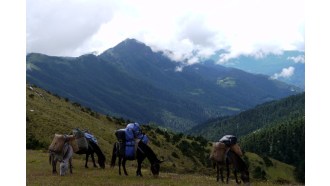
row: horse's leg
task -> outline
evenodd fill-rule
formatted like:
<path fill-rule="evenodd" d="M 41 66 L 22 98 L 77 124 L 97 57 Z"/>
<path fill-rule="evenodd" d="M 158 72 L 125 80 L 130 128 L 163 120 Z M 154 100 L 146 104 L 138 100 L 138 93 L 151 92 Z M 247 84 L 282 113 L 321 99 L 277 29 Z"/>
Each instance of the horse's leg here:
<path fill-rule="evenodd" d="M 56 167 L 57 161 L 58 160 L 53 157 L 52 160 L 52 165 L 53 169 L 52 173 L 55 174 L 57 174 Z"/>
<path fill-rule="evenodd" d="M 126 160 L 127 159 L 123 158 L 122 167 L 123 165 L 124 174 L 127 176 L 128 175 L 126 169 Z"/>
<path fill-rule="evenodd" d="M 95 162 L 94 155 L 94 153 L 91 153 L 91 157 L 93 162 L 93 165 L 96 169 L 97 167 L 97 166 Z"/>
<path fill-rule="evenodd" d="M 141 172 L 141 169 L 142 165 L 141 167 L 142 161 L 143 160 L 139 159 L 137 160 L 138 164 L 138 165 L 136 173 L 137 176 L 141 176 L 142 177 L 143 176 Z"/>
<path fill-rule="evenodd" d="M 242 183 L 238 180 L 237 175 L 237 170 L 235 168 L 234 173 L 235 179 L 237 184 L 238 184 Z"/>
<path fill-rule="evenodd" d="M 222 183 L 224 183 L 223 174 L 223 166 L 221 164 L 220 168 L 220 172 L 221 178 Z"/>
<path fill-rule="evenodd" d="M 70 172 L 72 175 L 72 166 L 73 168 L 72 163 L 72 158 L 69 159 Z"/>
<path fill-rule="evenodd" d="M 89 155 L 90 154 L 86 153 L 86 159 L 85 164 L 85 168 L 89 168 L 87 164 L 88 163 L 88 159 Z"/>
<path fill-rule="evenodd" d="M 119 175 L 121 175 L 121 165 L 122 157 L 119 156 L 119 162 L 118 160 L 119 170 Z"/>
<path fill-rule="evenodd" d="M 226 159 L 226 163 L 227 175 L 226 182 L 228 185 L 230 172 L 229 167 L 229 161 L 230 160 Z"/>
<path fill-rule="evenodd" d="M 217 183 L 219 180 L 219 163 L 217 161 L 216 166 L 217 179 Z"/>

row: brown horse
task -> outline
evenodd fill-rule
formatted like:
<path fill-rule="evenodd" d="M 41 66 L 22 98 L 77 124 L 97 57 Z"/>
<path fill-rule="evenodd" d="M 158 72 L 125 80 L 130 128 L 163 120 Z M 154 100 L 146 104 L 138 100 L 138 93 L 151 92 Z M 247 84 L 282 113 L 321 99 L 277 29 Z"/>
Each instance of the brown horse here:
<path fill-rule="evenodd" d="M 73 149 L 71 145 L 67 142 L 65 142 L 63 146 L 63 148 L 62 152 L 58 153 L 53 151 L 49 151 L 49 163 L 52 165 L 53 169 L 52 171 L 54 175 L 55 174 L 57 173 L 56 168 L 57 161 L 61 162 L 60 163 L 60 175 L 63 176 L 67 173 L 68 169 L 70 169 L 70 173 L 72 174 L 72 163 Z"/>
<path fill-rule="evenodd" d="M 226 162 L 227 174 L 227 178 L 226 182 L 228 183 L 229 176 L 230 172 L 229 167 L 231 165 L 233 165 L 234 170 L 234 174 L 235 178 L 237 184 L 239 184 L 242 182 L 238 180 L 237 176 L 237 172 L 241 173 L 241 177 L 240 177 L 244 184 L 250 185 L 249 182 L 249 174 L 248 167 L 239 155 L 232 150 L 231 149 L 227 152 L 226 157 Z"/>
<path fill-rule="evenodd" d="M 211 151 L 210 157 L 209 159 L 211 160 L 213 164 L 213 168 L 216 168 L 217 176 L 217 181 L 219 181 L 219 175 L 221 175 L 221 181 L 224 182 L 223 177 L 223 167 L 225 166 L 226 160 L 226 151 L 229 149 L 224 143 L 220 142 L 214 142 L 213 145 L 213 147 Z"/>
<path fill-rule="evenodd" d="M 239 184 L 240 182 L 237 178 L 237 172 L 241 172 L 241 178 L 245 184 L 249 182 L 249 174 L 248 169 L 246 165 L 242 159 L 241 160 L 240 156 L 243 156 L 242 152 L 238 144 L 231 145 L 230 147 L 221 142 L 215 142 L 214 141 L 212 151 L 211 149 L 210 159 L 213 163 L 213 168 L 216 168 L 217 176 L 217 182 L 221 176 L 221 180 L 224 184 L 223 174 L 223 170 L 225 166 L 227 171 L 227 176 L 226 183 L 228 183 L 229 179 L 230 172 L 229 167 L 231 164 L 234 168 L 234 175 L 237 183 Z"/>

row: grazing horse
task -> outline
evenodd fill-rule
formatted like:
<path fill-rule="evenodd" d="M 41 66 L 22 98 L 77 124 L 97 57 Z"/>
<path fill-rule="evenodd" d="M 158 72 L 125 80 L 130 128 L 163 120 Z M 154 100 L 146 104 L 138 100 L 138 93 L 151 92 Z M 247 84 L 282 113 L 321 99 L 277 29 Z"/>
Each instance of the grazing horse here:
<path fill-rule="evenodd" d="M 156 155 L 150 147 L 141 141 L 139 141 L 138 144 L 136 152 L 136 157 L 138 164 L 136 175 L 142 177 L 141 169 L 141 165 L 144 159 L 147 157 L 151 165 L 150 170 L 151 168 L 151 171 L 154 176 L 158 176 L 159 175 L 160 165 L 163 161 L 159 160 Z M 114 145 L 111 163 L 111 167 L 115 166 L 116 159 L 118 155 L 119 161 L 118 163 L 119 167 L 119 175 L 121 175 L 121 164 L 123 167 L 124 173 L 126 176 L 128 175 L 126 169 L 125 165 L 127 160 L 132 160 L 122 156 L 119 149 L 120 145 L 117 141 Z"/>
<path fill-rule="evenodd" d="M 248 167 L 239 155 L 237 155 L 234 151 L 230 150 L 227 153 L 226 159 L 227 175 L 227 184 L 228 182 L 230 172 L 229 169 L 229 165 L 232 164 L 234 168 L 234 174 L 236 181 L 237 185 L 238 184 L 242 183 L 237 179 L 237 173 L 238 171 L 241 175 L 241 177 L 240 177 L 244 184 L 250 185 L 249 184 L 249 174 Z"/>
<path fill-rule="evenodd" d="M 208 158 L 212 161 L 213 165 L 213 168 L 216 168 L 217 176 L 217 181 L 219 181 L 219 175 L 221 175 L 221 181 L 224 182 L 223 177 L 223 169 L 225 165 L 226 159 L 225 155 L 228 148 L 224 143 L 220 142 L 215 142 L 213 143 L 213 147 L 211 150 L 210 158 Z"/>
<path fill-rule="evenodd" d="M 68 168 L 70 168 L 70 172 L 72 175 L 72 163 L 73 149 L 71 145 L 67 142 L 65 142 L 62 152 L 59 152 L 49 151 L 49 163 L 52 165 L 53 169 L 53 174 L 55 174 L 57 173 L 56 168 L 57 161 L 61 162 L 60 163 L 60 175 L 63 176 L 67 173 Z"/>
<path fill-rule="evenodd" d="M 105 167 L 105 163 L 106 159 L 103 153 L 99 147 L 96 143 L 92 142 L 90 140 L 86 140 L 88 141 L 88 149 L 84 151 L 79 151 L 75 153 L 80 154 L 86 154 L 85 168 L 88 168 L 88 164 L 87 166 L 88 160 L 90 154 L 93 162 L 94 167 L 98 167 L 97 166 L 95 163 L 94 154 L 95 152 L 98 157 L 98 163 L 100 167 L 104 169 Z"/>

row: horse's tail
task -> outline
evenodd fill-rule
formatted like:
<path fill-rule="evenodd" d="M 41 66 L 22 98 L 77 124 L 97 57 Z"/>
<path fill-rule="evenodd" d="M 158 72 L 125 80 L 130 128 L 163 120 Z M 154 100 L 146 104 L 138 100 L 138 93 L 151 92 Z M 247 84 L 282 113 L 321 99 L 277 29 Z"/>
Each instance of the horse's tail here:
<path fill-rule="evenodd" d="M 112 156 L 111 161 L 110 167 L 114 167 L 115 165 L 116 160 L 117 156 L 118 148 L 118 142 L 115 142 L 113 148 Z"/>
<path fill-rule="evenodd" d="M 51 154 L 49 152 L 49 164 L 51 164 Z"/>
<path fill-rule="evenodd" d="M 97 154 L 98 158 L 102 160 L 102 161 L 106 161 L 105 155 L 103 153 L 99 146 L 95 143 L 89 141 L 89 143 L 93 149 L 96 154 Z"/>
<path fill-rule="evenodd" d="M 53 152 L 49 151 L 49 163 L 51 166 L 53 159 Z"/>

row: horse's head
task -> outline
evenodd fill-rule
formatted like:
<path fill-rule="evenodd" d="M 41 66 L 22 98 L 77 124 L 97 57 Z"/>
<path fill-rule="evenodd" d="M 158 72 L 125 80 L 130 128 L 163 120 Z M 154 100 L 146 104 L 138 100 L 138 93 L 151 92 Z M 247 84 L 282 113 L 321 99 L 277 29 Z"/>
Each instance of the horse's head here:
<path fill-rule="evenodd" d="M 98 163 L 100 167 L 104 169 L 105 167 L 105 157 L 103 156 L 104 157 L 99 157 L 98 159 Z"/>
<path fill-rule="evenodd" d="M 68 169 L 68 162 L 62 161 L 60 163 L 60 176 L 63 176 L 67 173 Z"/>
<path fill-rule="evenodd" d="M 249 174 L 248 170 L 244 170 L 246 171 L 241 171 L 241 178 L 244 184 L 250 185 L 249 182 Z"/>
<path fill-rule="evenodd" d="M 158 176 L 159 174 L 160 168 L 160 164 L 164 161 L 161 161 L 157 159 L 152 165 L 151 163 L 151 168 L 150 168 L 152 173 L 154 176 Z"/>

